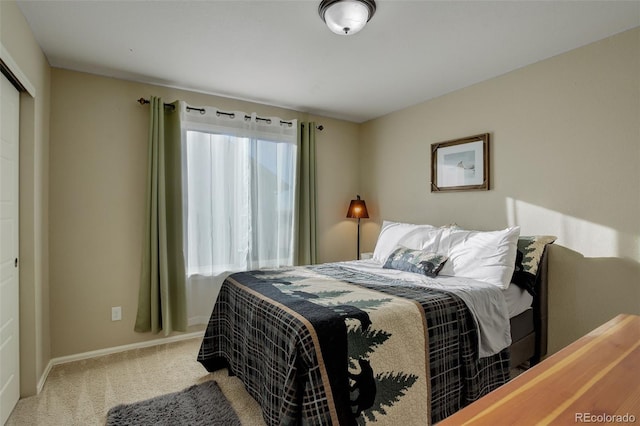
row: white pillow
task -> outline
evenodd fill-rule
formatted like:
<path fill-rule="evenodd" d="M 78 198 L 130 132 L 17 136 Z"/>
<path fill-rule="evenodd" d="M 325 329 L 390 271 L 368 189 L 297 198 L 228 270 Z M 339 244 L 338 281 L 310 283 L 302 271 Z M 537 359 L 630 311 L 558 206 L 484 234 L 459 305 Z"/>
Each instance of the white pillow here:
<path fill-rule="evenodd" d="M 438 249 L 433 251 L 447 255 L 449 258 L 438 275 L 465 277 L 490 283 L 504 289 L 508 289 L 514 269 L 517 251 L 517 243 L 520 232 L 520 227 L 514 227 L 499 231 L 482 232 L 448 228 L 443 230 Z M 426 247 L 425 250 L 433 250 L 433 247 Z"/>
<path fill-rule="evenodd" d="M 384 220 L 373 254 L 373 260 L 384 263 L 390 254 L 400 245 L 415 250 L 420 249 L 426 244 L 437 245 L 442 230 L 430 225 L 420 225 L 405 223 L 394 222 Z"/>

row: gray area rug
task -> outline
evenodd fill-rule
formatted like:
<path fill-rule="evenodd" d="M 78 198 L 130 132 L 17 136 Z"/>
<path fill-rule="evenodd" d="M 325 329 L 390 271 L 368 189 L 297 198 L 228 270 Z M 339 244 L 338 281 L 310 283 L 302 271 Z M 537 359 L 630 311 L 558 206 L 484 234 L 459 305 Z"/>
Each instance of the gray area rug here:
<path fill-rule="evenodd" d="M 222 426 L 233 425 L 241 425 L 237 415 L 215 381 L 208 381 L 201 384 L 195 385 L 181 391 L 130 404 L 124 404 L 116 406 L 110 409 L 107 415 L 106 426 L 139 425 L 218 425 Z"/>

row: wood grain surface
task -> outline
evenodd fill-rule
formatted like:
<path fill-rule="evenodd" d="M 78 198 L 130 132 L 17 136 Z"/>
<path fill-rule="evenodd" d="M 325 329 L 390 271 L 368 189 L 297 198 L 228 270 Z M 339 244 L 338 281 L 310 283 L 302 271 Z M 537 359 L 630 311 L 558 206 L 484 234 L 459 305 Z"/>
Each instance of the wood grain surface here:
<path fill-rule="evenodd" d="M 640 316 L 621 314 L 484 397 L 443 421 L 438 425 L 558 425 L 588 423 L 607 424 L 640 424 Z"/>

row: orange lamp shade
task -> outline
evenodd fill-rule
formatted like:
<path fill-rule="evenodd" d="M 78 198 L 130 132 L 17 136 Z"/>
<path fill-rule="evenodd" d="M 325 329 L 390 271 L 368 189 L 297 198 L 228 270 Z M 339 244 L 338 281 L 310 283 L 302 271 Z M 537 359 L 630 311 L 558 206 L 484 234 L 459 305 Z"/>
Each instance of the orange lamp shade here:
<path fill-rule="evenodd" d="M 365 201 L 361 199 L 358 194 L 356 200 L 351 200 L 346 217 L 349 218 L 369 218 L 368 212 L 366 206 Z"/>

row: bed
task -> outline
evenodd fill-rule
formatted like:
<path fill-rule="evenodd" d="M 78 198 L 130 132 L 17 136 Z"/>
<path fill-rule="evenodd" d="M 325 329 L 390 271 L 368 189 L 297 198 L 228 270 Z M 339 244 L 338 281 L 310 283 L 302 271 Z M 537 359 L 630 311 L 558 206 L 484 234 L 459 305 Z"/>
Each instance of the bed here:
<path fill-rule="evenodd" d="M 197 358 L 209 372 L 224 368 L 241 379 L 247 391 L 260 405 L 267 425 L 352 425 L 379 422 L 386 424 L 434 424 L 508 381 L 511 368 L 525 362 L 536 363 L 546 354 L 547 270 L 546 246 L 554 241 L 552 237 L 520 237 L 518 228 L 492 232 L 465 231 L 455 227 L 436 227 L 384 221 L 373 259 L 236 273 L 224 280 Z"/>

